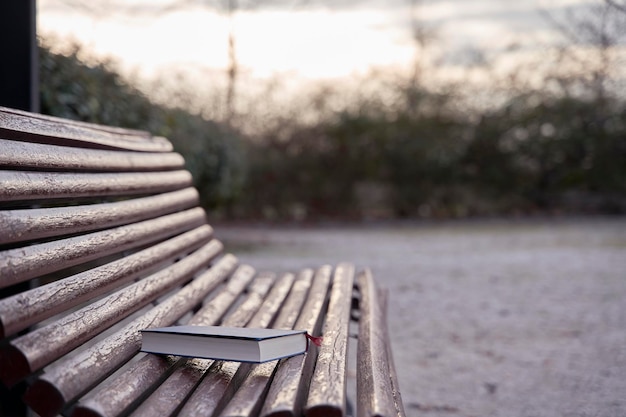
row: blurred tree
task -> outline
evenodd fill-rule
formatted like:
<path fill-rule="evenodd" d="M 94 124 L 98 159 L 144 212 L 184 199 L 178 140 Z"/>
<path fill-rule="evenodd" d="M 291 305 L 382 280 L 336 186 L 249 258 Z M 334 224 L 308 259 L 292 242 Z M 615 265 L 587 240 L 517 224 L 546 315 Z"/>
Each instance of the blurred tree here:
<path fill-rule="evenodd" d="M 436 38 L 436 30 L 432 27 L 427 26 L 420 17 L 420 12 L 422 0 L 410 0 L 410 26 L 412 38 L 415 48 L 412 66 L 406 90 L 407 102 L 410 110 L 415 112 L 420 93 L 423 72 L 426 68 L 425 65 L 428 59 L 429 49 L 432 43 Z"/>
<path fill-rule="evenodd" d="M 358 201 L 365 194 L 381 194 L 395 216 L 433 216 L 498 215 L 523 212 L 573 210 L 626 212 L 626 106 L 618 85 L 623 74 L 616 50 L 623 42 L 622 12 L 615 1 L 597 2 L 594 14 L 569 13 L 552 19 L 564 35 L 556 60 L 549 61 L 547 52 L 542 58 L 551 71 L 533 74 L 535 85 L 517 68 L 501 90 L 487 88 L 478 92 L 490 105 L 471 107 L 461 99 L 468 82 L 436 89 L 422 78 L 422 50 L 431 40 L 415 16 L 416 67 L 410 76 L 384 81 L 374 72 L 367 82 L 377 79 L 377 89 L 361 83 L 353 95 L 329 82 L 312 95 L 303 95 L 280 110 L 269 110 L 267 90 L 259 97 L 261 112 L 245 116 L 257 118 L 255 128 L 248 128 L 245 144 L 229 126 L 210 122 L 181 110 L 162 106 L 146 111 L 153 126 L 150 130 L 171 137 L 190 165 L 208 207 L 221 207 L 240 216 L 268 219 L 317 219 L 325 217 L 357 218 L 362 215 Z M 121 103 L 118 96 L 94 104 L 90 99 L 104 86 L 116 83 L 125 86 L 125 81 L 106 75 L 107 62 L 91 66 L 88 77 L 99 80 L 93 84 L 78 73 L 72 76 L 80 86 L 69 83 L 54 87 L 60 94 L 50 99 L 64 102 L 60 108 L 75 112 L 114 114 L 118 109 L 106 107 L 108 103 Z M 194 4 L 209 7 L 209 1 L 174 1 L 168 5 Z M 230 3 L 239 10 L 256 6 L 252 3 Z M 142 115 L 143 100 L 137 101 L 135 114 Z M 133 110 L 126 110 L 119 117 L 131 117 Z M 236 66 L 231 77 L 237 78 Z"/>
<path fill-rule="evenodd" d="M 577 156 L 575 166 L 579 167 L 578 175 L 572 176 L 581 179 L 580 188 L 586 192 L 601 193 L 611 199 L 626 192 L 626 186 L 623 180 L 626 176 L 626 144 L 623 94 L 625 90 L 623 69 L 625 64 L 623 55 L 618 52 L 626 41 L 626 14 L 622 3 L 614 1 L 595 1 L 582 10 L 568 12 L 564 17 L 565 21 L 552 20 L 567 42 L 563 47 L 563 64 L 568 65 L 575 65 L 575 71 L 567 76 L 558 78 L 559 83 L 566 86 L 567 95 L 561 101 L 566 118 L 561 125 L 571 127 L 566 143 L 572 144 L 567 155 L 571 164 L 573 155 Z"/>
<path fill-rule="evenodd" d="M 605 102 L 607 95 L 617 91 L 616 82 L 624 82 L 615 78 L 615 68 L 623 68 L 623 57 L 615 53 L 617 47 L 626 41 L 626 15 L 621 10 L 621 6 L 613 1 L 603 1 L 597 0 L 583 7 L 568 9 L 561 17 L 544 11 L 544 16 L 561 35 L 564 41 L 561 47 L 560 59 L 555 70 L 556 74 L 552 76 L 568 94 L 588 94 L 601 105 Z"/>
<path fill-rule="evenodd" d="M 188 169 L 192 172 L 196 186 L 201 192 L 203 206 L 212 210 L 227 210 L 241 190 L 246 173 L 246 162 L 240 136 L 227 126 L 208 120 L 197 114 L 191 114 L 188 110 L 155 104 L 116 72 L 114 62 L 91 59 L 92 63 L 87 65 L 78 57 L 86 55 L 77 44 L 68 55 L 54 54 L 45 43 L 40 48 L 41 78 L 41 105 L 42 113 L 66 118 L 144 130 L 167 137 L 173 142 L 175 149 L 185 157 Z"/>

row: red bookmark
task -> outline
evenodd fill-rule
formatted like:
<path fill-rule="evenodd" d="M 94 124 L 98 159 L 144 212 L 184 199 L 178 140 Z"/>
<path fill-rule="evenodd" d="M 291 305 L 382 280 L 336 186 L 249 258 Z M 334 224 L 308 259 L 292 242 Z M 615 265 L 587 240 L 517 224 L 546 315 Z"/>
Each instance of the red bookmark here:
<path fill-rule="evenodd" d="M 323 337 L 314 337 L 307 333 L 305 333 L 306 336 L 308 340 L 309 340 L 318 347 L 321 346 L 323 339 Z"/>

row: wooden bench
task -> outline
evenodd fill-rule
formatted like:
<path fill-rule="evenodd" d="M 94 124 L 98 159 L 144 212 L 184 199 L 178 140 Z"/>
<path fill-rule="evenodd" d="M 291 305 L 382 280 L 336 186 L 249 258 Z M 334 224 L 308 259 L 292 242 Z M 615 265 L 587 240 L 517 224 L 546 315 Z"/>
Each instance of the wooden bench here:
<path fill-rule="evenodd" d="M 0 375 L 6 391 L 40 415 L 101 416 L 133 415 L 264 416 L 396 416 L 404 415 L 387 334 L 385 293 L 377 288 L 368 269 L 357 273 L 350 263 L 302 270 L 296 273 L 256 273 L 251 266 L 239 264 L 236 256 L 224 252 L 198 203 L 198 195 L 183 159 L 166 139 L 138 131 L 101 126 L 0 108 Z M 140 353 L 140 329 L 177 324 L 246 326 L 302 329 L 324 337 L 321 348 L 314 347 L 307 354 L 257 365 L 253 365 Z M 5 399 L 0 415 L 10 415 L 9 402 Z"/>

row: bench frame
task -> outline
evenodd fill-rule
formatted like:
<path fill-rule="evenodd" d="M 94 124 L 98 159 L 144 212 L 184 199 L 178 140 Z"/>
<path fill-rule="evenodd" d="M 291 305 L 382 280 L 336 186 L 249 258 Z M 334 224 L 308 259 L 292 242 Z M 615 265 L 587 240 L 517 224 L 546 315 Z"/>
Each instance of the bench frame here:
<path fill-rule="evenodd" d="M 346 416 L 352 403 L 358 416 L 404 416 L 386 325 L 386 292 L 378 289 L 368 269 L 357 272 L 351 263 L 303 269 L 296 273 L 257 273 L 251 266 L 243 265 L 214 238 L 183 160 L 168 140 L 145 132 L 65 120 L 0 107 L 0 379 L 13 392 L 25 389 L 24 403 L 40 415 L 115 416 L 133 411 L 133 415 L 179 415 Z M 323 344 L 304 355 L 256 365 L 140 353 L 142 328 L 177 324 L 296 328 L 323 335 Z M 356 373 L 356 392 L 347 394 L 352 372 Z M 348 369 L 356 349 L 355 371 Z"/>

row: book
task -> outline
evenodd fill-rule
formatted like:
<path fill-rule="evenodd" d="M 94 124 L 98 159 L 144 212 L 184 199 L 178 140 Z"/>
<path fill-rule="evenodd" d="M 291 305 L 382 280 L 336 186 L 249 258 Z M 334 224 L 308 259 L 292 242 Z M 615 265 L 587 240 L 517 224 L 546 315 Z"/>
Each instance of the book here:
<path fill-rule="evenodd" d="M 309 339 L 306 331 L 257 328 L 241 328 L 218 326 L 172 326 L 174 327 L 152 328 L 142 330 L 142 351 L 152 353 L 230 361 L 260 363 L 306 353 Z"/>

